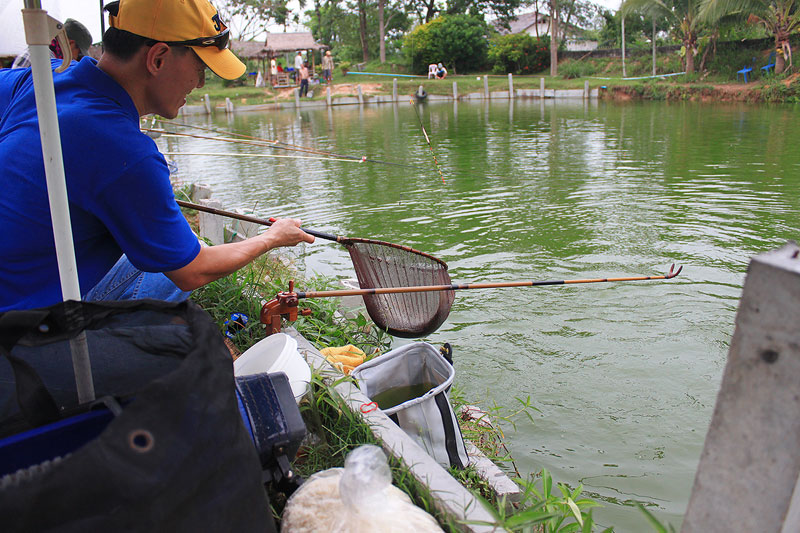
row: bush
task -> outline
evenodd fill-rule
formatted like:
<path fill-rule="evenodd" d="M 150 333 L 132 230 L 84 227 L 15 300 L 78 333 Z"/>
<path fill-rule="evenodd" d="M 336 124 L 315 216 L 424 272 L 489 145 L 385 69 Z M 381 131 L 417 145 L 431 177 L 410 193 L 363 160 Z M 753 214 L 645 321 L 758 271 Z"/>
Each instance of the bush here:
<path fill-rule="evenodd" d="M 579 77 L 595 74 L 594 70 L 590 64 L 577 61 L 570 61 L 559 65 L 558 73 L 565 79 L 570 79 L 581 78 Z"/>
<path fill-rule="evenodd" d="M 486 37 L 488 29 L 484 21 L 467 15 L 446 15 L 419 26 L 405 36 L 403 50 L 410 59 L 413 71 L 419 74 L 426 74 L 428 64 L 441 63 L 453 73 L 464 73 L 482 69 L 486 64 L 488 44 Z"/>
<path fill-rule="evenodd" d="M 495 36 L 489 41 L 488 60 L 492 67 L 493 73 L 498 74 L 512 73 L 517 74 L 532 74 L 548 69 L 550 64 L 549 43 L 549 37 L 545 36 L 538 40 L 530 35 L 522 33 Z"/>

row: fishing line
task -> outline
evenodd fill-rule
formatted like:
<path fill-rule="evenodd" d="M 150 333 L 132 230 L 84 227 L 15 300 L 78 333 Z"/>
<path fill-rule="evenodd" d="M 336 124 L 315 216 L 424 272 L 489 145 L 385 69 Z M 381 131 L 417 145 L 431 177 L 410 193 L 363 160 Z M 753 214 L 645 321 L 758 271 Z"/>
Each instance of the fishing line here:
<path fill-rule="evenodd" d="M 232 153 L 204 152 L 162 152 L 163 155 L 168 156 L 218 156 L 241 157 L 254 157 L 273 158 L 296 159 L 311 160 L 334 161 L 357 163 L 362 163 L 363 161 L 359 160 L 324 157 L 302 156 L 289 155 L 269 154 Z"/>
<path fill-rule="evenodd" d="M 295 145 L 288 143 L 256 137 L 248 135 L 211 128 L 199 126 L 173 121 L 161 120 L 162 123 L 197 129 L 210 132 L 223 134 L 242 138 L 247 140 L 202 136 L 185 133 L 171 132 L 172 135 L 183 136 L 212 140 L 220 140 L 224 139 L 227 142 L 238 142 L 242 144 L 251 144 L 257 146 L 265 146 L 287 150 L 291 150 L 328 156 L 343 159 L 408 168 L 412 168 L 420 170 L 426 170 L 422 166 L 372 159 L 365 156 L 359 157 L 342 154 Z M 144 127 L 142 131 L 160 131 L 158 130 L 150 130 Z M 161 134 L 166 134 L 162 130 Z"/>
<path fill-rule="evenodd" d="M 439 172 L 442 183 L 445 184 L 446 182 L 439 165 L 431 143 L 428 135 L 426 131 L 420 115 L 413 100 L 409 100 L 411 104 L 414 109 L 419 122 L 433 158 L 437 171 Z"/>

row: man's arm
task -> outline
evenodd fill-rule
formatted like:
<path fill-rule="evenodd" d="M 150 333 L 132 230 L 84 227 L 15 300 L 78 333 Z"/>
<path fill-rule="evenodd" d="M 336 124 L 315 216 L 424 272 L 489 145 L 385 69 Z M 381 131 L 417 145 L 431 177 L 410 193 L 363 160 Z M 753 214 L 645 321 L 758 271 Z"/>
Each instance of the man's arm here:
<path fill-rule="evenodd" d="M 166 276 L 182 290 L 187 291 L 193 290 L 233 272 L 248 264 L 261 255 L 272 249 L 283 246 L 293 246 L 301 242 L 314 243 L 315 237 L 300 230 L 300 220 L 287 218 L 277 220 L 266 232 L 259 235 L 237 243 L 231 243 L 209 247 L 202 247 L 197 256 L 186 266 L 170 272 L 164 272 Z"/>

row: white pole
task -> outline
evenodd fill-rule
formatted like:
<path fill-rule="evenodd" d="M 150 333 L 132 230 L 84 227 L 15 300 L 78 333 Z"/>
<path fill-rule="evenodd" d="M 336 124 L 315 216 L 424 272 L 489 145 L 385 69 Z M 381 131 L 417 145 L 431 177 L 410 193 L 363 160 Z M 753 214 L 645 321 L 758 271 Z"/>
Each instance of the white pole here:
<path fill-rule="evenodd" d="M 62 295 L 64 301 L 81 301 L 81 296 L 71 226 L 54 90 L 49 51 L 49 45 L 56 31 L 60 31 L 61 46 L 67 66 L 71 58 L 70 48 L 62 24 L 48 16 L 46 11 L 41 9 L 39 0 L 25 0 L 26 9 L 22 10 L 27 43 L 29 48 L 43 157 Z M 83 403 L 94 400 L 95 396 L 91 373 L 91 367 L 85 335 L 81 335 L 70 342 L 79 403 Z"/>
<path fill-rule="evenodd" d="M 626 49 L 625 46 L 625 19 L 623 15 L 622 19 L 621 24 L 622 44 L 621 42 L 622 62 L 622 72 L 623 78 L 627 77 L 626 73 L 625 54 Z"/>

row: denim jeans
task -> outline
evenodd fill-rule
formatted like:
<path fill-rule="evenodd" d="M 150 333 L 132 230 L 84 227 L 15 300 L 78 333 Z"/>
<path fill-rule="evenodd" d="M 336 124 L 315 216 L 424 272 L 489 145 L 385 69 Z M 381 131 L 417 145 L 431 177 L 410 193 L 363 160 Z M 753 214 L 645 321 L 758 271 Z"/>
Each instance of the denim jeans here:
<path fill-rule="evenodd" d="M 188 299 L 191 293 L 180 289 L 162 273 L 143 272 L 132 265 L 124 253 L 117 262 L 98 284 L 89 291 L 83 299 L 85 301 L 126 300 L 148 298 L 174 302 L 178 302 Z"/>

